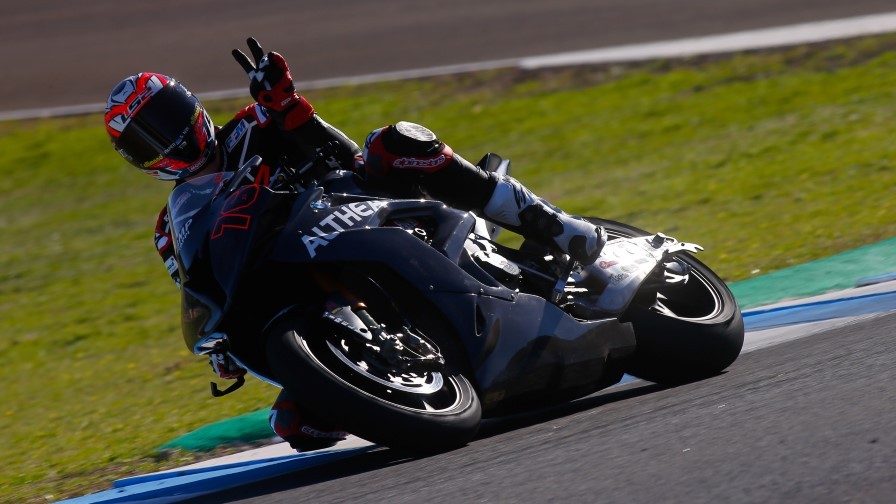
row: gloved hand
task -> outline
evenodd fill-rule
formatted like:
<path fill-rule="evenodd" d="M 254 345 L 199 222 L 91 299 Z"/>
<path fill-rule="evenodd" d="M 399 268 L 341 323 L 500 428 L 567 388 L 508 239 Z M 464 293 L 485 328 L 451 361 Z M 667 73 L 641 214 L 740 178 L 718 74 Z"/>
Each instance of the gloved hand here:
<path fill-rule="evenodd" d="M 219 352 L 216 352 L 209 354 L 210 364 L 214 371 L 220 378 L 229 380 L 236 379 L 246 374 L 246 370 L 237 364 L 227 353 Z"/>
<path fill-rule="evenodd" d="M 314 112 L 313 107 L 302 97 L 297 93 L 289 68 L 284 58 L 276 52 L 269 52 L 265 54 L 259 43 L 253 38 L 248 38 L 247 43 L 254 59 L 255 64 L 241 50 L 235 49 L 231 52 L 235 59 L 243 68 L 250 78 L 250 94 L 258 103 L 268 109 L 274 119 L 286 130 L 291 130 L 299 126 L 311 118 Z"/>

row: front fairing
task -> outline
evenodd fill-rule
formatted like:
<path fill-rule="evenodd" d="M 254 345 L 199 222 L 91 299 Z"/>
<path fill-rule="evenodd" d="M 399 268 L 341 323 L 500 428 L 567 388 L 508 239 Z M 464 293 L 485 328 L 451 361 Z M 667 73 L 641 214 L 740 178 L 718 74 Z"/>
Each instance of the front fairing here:
<path fill-rule="evenodd" d="M 182 289 L 182 328 L 185 342 L 190 349 L 196 352 L 208 336 L 213 333 L 230 306 L 247 268 L 265 252 L 264 239 L 271 229 L 277 229 L 269 223 L 276 209 L 286 207 L 295 195 L 277 193 L 266 187 L 252 184 L 245 185 L 227 190 L 227 184 L 233 173 L 219 173 L 196 178 L 178 185 L 169 196 L 168 208 L 176 257 L 178 262 Z"/>
<path fill-rule="evenodd" d="M 198 229 L 207 220 L 214 197 L 233 174 L 229 173 L 217 173 L 199 177 L 182 183 L 176 186 L 169 196 L 168 201 L 168 207 L 169 218 L 176 255 L 182 273 L 189 269 L 200 253 L 205 240 L 196 236 L 197 231 L 201 233 L 204 230 Z M 188 240 L 192 232 L 194 237 Z M 193 226 L 195 220 L 197 227 Z"/>
<path fill-rule="evenodd" d="M 473 217 L 466 213 L 450 209 L 435 201 L 394 201 L 349 194 L 325 194 L 323 188 L 312 188 L 300 194 L 277 192 L 267 187 L 249 184 L 229 190 L 230 172 L 200 177 L 178 185 L 169 197 L 169 215 L 182 286 L 182 330 L 187 347 L 199 354 L 207 339 L 218 330 L 239 296 L 242 282 L 263 264 L 316 264 L 370 260 L 375 262 L 380 254 L 365 254 L 371 243 L 398 245 L 405 238 L 430 253 L 456 258 L 463 249 L 463 243 L 473 224 Z M 441 254 L 398 228 L 384 226 L 387 220 L 414 215 L 428 215 L 442 223 L 438 236 L 433 236 L 433 245 Z M 344 236 L 354 236 L 361 241 L 348 248 L 330 246 Z M 449 287 L 454 290 L 469 290 L 474 286 L 465 284 Z M 272 294 L 278 286 L 270 285 Z M 425 281 L 426 275 L 420 275 L 420 281 Z"/>

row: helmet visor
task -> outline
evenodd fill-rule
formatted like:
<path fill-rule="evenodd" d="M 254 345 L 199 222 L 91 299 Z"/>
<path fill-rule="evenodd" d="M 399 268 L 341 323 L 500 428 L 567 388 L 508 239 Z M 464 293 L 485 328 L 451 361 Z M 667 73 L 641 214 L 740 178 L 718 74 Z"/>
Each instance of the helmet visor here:
<path fill-rule="evenodd" d="M 164 159 L 188 163 L 194 162 L 200 157 L 201 149 L 195 133 L 195 123 L 201 118 L 203 110 L 197 98 L 186 93 L 182 87 L 175 85 L 168 85 L 154 95 L 132 118 L 115 143 L 117 148 L 127 154 L 134 164 L 147 169 Z"/>

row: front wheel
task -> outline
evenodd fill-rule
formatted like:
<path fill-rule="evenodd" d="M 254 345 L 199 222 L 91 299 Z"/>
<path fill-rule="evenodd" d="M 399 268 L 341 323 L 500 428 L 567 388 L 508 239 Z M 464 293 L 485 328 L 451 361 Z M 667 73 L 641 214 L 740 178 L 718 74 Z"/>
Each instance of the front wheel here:
<path fill-rule="evenodd" d="M 683 285 L 674 285 L 640 293 L 620 319 L 632 323 L 637 341 L 636 351 L 626 370 L 629 374 L 657 383 L 672 384 L 701 379 L 718 374 L 735 361 L 742 349 L 744 338 L 744 327 L 742 315 L 734 297 L 724 282 L 711 269 L 689 254 L 676 255 L 675 260 L 686 264 L 690 270 L 689 281 Z M 619 222 L 590 218 L 591 222 L 604 226 L 610 239 L 645 236 L 651 233 Z"/>
<path fill-rule="evenodd" d="M 357 436 L 381 445 L 417 452 L 441 450 L 464 445 L 474 437 L 478 430 L 481 417 L 481 406 L 472 385 L 449 360 L 439 371 L 426 366 L 387 370 L 378 362 L 370 362 L 371 355 L 357 351 L 357 345 L 329 323 L 312 314 L 294 314 L 287 316 L 269 332 L 267 352 L 269 363 L 275 376 L 285 388 L 293 390 L 302 406 Z"/>

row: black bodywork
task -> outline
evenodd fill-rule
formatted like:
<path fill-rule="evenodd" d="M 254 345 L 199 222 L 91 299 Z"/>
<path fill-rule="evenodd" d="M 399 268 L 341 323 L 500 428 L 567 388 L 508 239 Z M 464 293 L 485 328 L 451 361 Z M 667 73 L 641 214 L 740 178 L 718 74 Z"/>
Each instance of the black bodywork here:
<path fill-rule="evenodd" d="M 290 308 L 307 307 L 309 316 L 319 316 L 326 297 L 335 287 L 352 291 L 361 298 L 366 284 L 355 279 L 366 278 L 389 296 L 426 335 L 460 341 L 468 377 L 477 389 L 485 414 L 494 414 L 584 395 L 618 382 L 622 375 L 622 360 L 634 350 L 635 338 L 631 325 L 612 318 L 582 321 L 547 300 L 552 272 L 539 255 L 498 247 L 516 261 L 529 261 L 542 271 L 511 279 L 501 277 L 473 258 L 465 247 L 476 221 L 472 214 L 452 209 L 435 200 L 394 200 L 361 195 L 354 175 L 340 172 L 304 191 L 278 190 L 254 184 L 234 185 L 238 175 L 228 173 L 209 175 L 179 185 L 169 197 L 169 210 L 182 281 L 183 329 L 186 345 L 198 354 L 207 351 L 216 333 L 227 333 L 232 353 L 257 375 L 275 382 L 264 359 L 264 334 L 271 321 Z"/>

